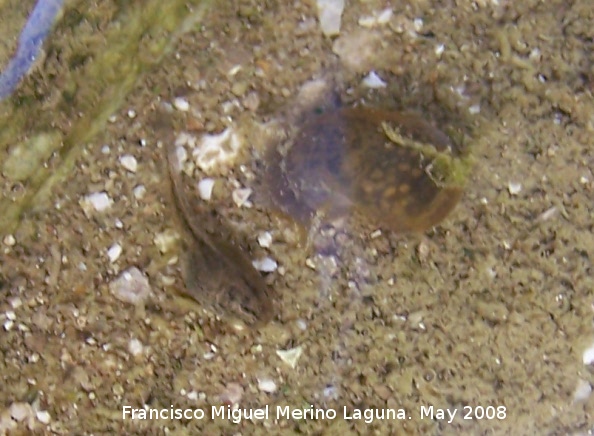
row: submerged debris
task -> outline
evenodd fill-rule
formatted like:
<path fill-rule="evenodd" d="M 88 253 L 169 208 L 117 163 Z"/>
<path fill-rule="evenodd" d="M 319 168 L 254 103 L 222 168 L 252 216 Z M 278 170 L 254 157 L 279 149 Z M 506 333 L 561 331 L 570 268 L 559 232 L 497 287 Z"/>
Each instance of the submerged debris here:
<path fill-rule="evenodd" d="M 86 196 L 79 202 L 83 210 L 87 216 L 91 216 L 93 211 L 102 212 L 106 210 L 112 206 L 113 201 L 106 192 L 101 192 L 93 193 Z"/>
<path fill-rule="evenodd" d="M 318 16 L 321 28 L 324 35 L 329 37 L 338 35 L 340 31 L 342 14 L 345 4 L 345 0 L 317 0 Z"/>
<path fill-rule="evenodd" d="M 303 351 L 303 346 L 298 346 L 292 349 L 284 350 L 277 350 L 276 353 L 279 357 L 282 360 L 293 369 L 295 368 L 298 361 Z"/>
<path fill-rule="evenodd" d="M 118 278 L 111 282 L 109 286 L 110 290 L 115 297 L 121 301 L 132 304 L 137 305 L 144 303 L 152 293 L 148 278 L 143 274 L 136 267 L 132 267 L 122 273 Z"/>

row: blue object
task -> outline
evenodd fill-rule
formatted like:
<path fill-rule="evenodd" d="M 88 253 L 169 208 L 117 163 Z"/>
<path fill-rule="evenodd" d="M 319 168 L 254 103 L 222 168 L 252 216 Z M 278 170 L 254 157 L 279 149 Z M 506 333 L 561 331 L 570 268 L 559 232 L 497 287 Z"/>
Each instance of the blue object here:
<path fill-rule="evenodd" d="M 28 72 L 38 55 L 41 47 L 48 34 L 57 15 L 63 7 L 63 0 L 38 0 L 25 25 L 21 33 L 19 38 L 17 51 L 8 64 L 6 68 L 0 75 L 0 101 L 11 95 L 23 77 Z"/>

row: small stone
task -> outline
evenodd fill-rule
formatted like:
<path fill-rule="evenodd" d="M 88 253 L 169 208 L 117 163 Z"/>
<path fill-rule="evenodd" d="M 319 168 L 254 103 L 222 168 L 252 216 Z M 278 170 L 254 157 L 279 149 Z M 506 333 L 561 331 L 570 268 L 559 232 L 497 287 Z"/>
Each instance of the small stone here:
<path fill-rule="evenodd" d="M 142 199 L 144 196 L 146 192 L 146 189 L 144 185 L 137 185 L 137 186 L 133 188 L 133 194 L 136 199 Z"/>
<path fill-rule="evenodd" d="M 98 212 L 102 212 L 110 208 L 113 203 L 113 201 L 106 192 L 102 191 L 102 192 L 93 193 L 85 196 L 81 202 L 81 206 L 86 213 L 90 212 L 90 208 Z"/>
<path fill-rule="evenodd" d="M 376 89 L 380 88 L 384 88 L 388 85 L 373 71 L 371 71 L 362 81 L 363 85 L 369 88 Z"/>
<path fill-rule="evenodd" d="M 143 354 L 144 350 L 144 347 L 142 343 L 137 339 L 134 338 L 129 341 L 128 348 L 128 350 L 130 354 L 136 357 L 137 356 Z"/>
<path fill-rule="evenodd" d="M 594 364 L 594 343 L 593 343 L 584 351 L 583 356 L 583 364 L 586 365 L 590 365 Z"/>
<path fill-rule="evenodd" d="M 46 411 L 38 411 L 37 410 L 36 415 L 37 420 L 43 424 L 49 424 L 51 421 L 51 415 Z"/>
<path fill-rule="evenodd" d="M 261 232 L 258 236 L 258 242 L 260 246 L 264 248 L 268 248 L 271 246 L 272 240 L 272 235 L 270 232 L 266 231 L 267 232 Z"/>
<path fill-rule="evenodd" d="M 11 234 L 4 236 L 3 243 L 7 246 L 13 247 L 16 243 L 16 240 L 14 236 Z"/>
<path fill-rule="evenodd" d="M 441 57 L 445 49 L 445 46 L 442 42 L 435 47 L 435 53 L 437 57 Z"/>
<path fill-rule="evenodd" d="M 33 411 L 32 407 L 29 403 L 21 402 L 16 402 L 11 404 L 9 411 L 11 418 L 18 422 L 20 422 L 32 416 L 33 416 Z"/>
<path fill-rule="evenodd" d="M 268 393 L 272 393 L 276 392 L 277 388 L 276 384 L 272 379 L 268 378 L 261 378 L 259 379 L 258 380 L 258 388 L 262 391 Z"/>
<path fill-rule="evenodd" d="M 276 353 L 279 357 L 279 358 L 293 369 L 296 367 L 297 362 L 301 355 L 303 350 L 302 345 L 294 348 L 286 350 L 277 350 Z"/>
<path fill-rule="evenodd" d="M 138 165 L 137 161 L 135 157 L 129 154 L 124 154 L 126 155 L 122 155 L 119 159 L 120 164 L 127 170 L 132 173 L 136 173 L 138 166 Z"/>
<path fill-rule="evenodd" d="M 587 400 L 590 396 L 592 392 L 592 385 L 587 381 L 582 379 L 578 379 L 578 383 L 574 392 L 573 397 L 574 402 L 582 402 Z"/>
<path fill-rule="evenodd" d="M 382 234 L 382 233 L 381 229 L 377 229 L 370 234 L 370 239 L 374 239 L 379 238 Z"/>
<path fill-rule="evenodd" d="M 370 28 L 388 23 L 392 17 L 394 11 L 390 8 L 386 8 L 378 13 L 374 13 L 373 15 L 364 16 L 358 19 L 358 23 L 360 27 Z"/>
<path fill-rule="evenodd" d="M 264 272 L 274 272 L 278 267 L 278 263 L 273 259 L 269 257 L 266 257 L 261 259 L 252 261 L 253 266 L 259 271 Z"/>
<path fill-rule="evenodd" d="M 136 116 L 136 112 L 133 110 L 131 109 L 127 111 L 127 115 L 130 119 L 134 119 Z"/>
<path fill-rule="evenodd" d="M 151 288 L 148 279 L 136 267 L 132 267 L 122 273 L 118 278 L 111 282 L 109 286 L 110 290 L 115 297 L 121 301 L 135 305 L 144 303 L 149 297 L 151 293 Z"/>
<path fill-rule="evenodd" d="M 509 194 L 513 196 L 518 194 L 521 192 L 522 188 L 522 184 L 520 183 L 513 182 L 509 182 L 508 187 Z"/>
<path fill-rule="evenodd" d="M 239 188 L 234 190 L 232 194 L 232 198 L 237 207 L 243 207 L 241 206 L 249 207 L 252 205 L 248 200 L 252 193 L 252 189 L 248 188 Z"/>
<path fill-rule="evenodd" d="M 107 255 L 111 263 L 114 263 L 120 256 L 123 250 L 121 245 L 117 243 L 114 243 L 107 251 Z"/>
<path fill-rule="evenodd" d="M 345 4 L 345 0 L 317 0 L 318 17 L 323 34 L 328 37 L 339 35 L 341 24 L 341 17 Z"/>
<path fill-rule="evenodd" d="M 204 178 L 198 182 L 198 190 L 200 198 L 205 201 L 209 201 L 211 199 L 213 190 L 215 184 L 215 180 L 211 178 Z"/>
<path fill-rule="evenodd" d="M 173 103 L 173 107 L 179 111 L 184 112 L 185 112 L 189 111 L 190 107 L 190 106 L 189 102 L 184 98 L 182 97 L 178 97 L 174 99 Z"/>
<path fill-rule="evenodd" d="M 239 81 L 232 84 L 231 91 L 234 95 L 238 97 L 242 97 L 247 91 L 248 87 L 248 83 L 244 81 Z"/>

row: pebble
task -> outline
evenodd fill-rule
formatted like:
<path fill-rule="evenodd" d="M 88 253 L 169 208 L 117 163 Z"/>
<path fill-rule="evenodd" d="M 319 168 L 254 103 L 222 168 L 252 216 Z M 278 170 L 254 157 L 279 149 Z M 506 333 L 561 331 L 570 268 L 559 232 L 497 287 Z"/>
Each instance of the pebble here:
<path fill-rule="evenodd" d="M 345 4 L 345 0 L 317 0 L 318 17 L 323 34 L 328 37 L 335 36 L 340 33 L 341 21 L 342 12 L 343 12 Z"/>
<path fill-rule="evenodd" d="M 271 246 L 272 240 L 272 235 L 270 232 L 266 231 L 267 232 L 261 232 L 258 236 L 258 242 L 260 246 L 264 248 L 268 248 Z"/>
<path fill-rule="evenodd" d="M 371 71 L 362 81 L 363 85 L 369 88 L 375 89 L 384 88 L 387 86 L 386 82 L 381 79 L 374 71 Z"/>
<path fill-rule="evenodd" d="M 113 203 L 113 201 L 106 192 L 102 191 L 102 192 L 93 193 L 88 195 L 83 198 L 81 206 L 85 212 L 88 212 L 91 207 L 98 212 L 102 212 L 110 208 Z"/>
<path fill-rule="evenodd" d="M 594 343 L 593 343 L 584 351 L 583 356 L 583 364 L 586 365 L 590 365 L 594 364 Z"/>
<path fill-rule="evenodd" d="M 3 243 L 7 246 L 13 247 L 16 243 L 16 240 L 14 236 L 11 234 L 4 236 Z"/>
<path fill-rule="evenodd" d="M 111 263 L 114 263 L 120 256 L 123 250 L 121 245 L 117 243 L 114 243 L 107 251 L 107 255 Z"/>
<path fill-rule="evenodd" d="M 582 402 L 587 400 L 590 396 L 592 392 L 592 385 L 587 381 L 583 379 L 578 379 L 578 383 L 574 392 L 573 397 L 574 402 Z"/>
<path fill-rule="evenodd" d="M 37 420 L 43 424 L 49 424 L 51 421 L 51 415 L 46 411 L 38 411 L 37 410 L 36 415 Z"/>
<path fill-rule="evenodd" d="M 389 22 L 393 15 L 393 10 L 390 8 L 386 8 L 379 12 L 372 15 L 362 16 L 364 17 L 359 18 L 358 23 L 361 27 L 370 28 L 385 24 Z"/>
<path fill-rule="evenodd" d="M 146 189 L 144 185 L 137 185 L 137 186 L 133 188 L 133 194 L 136 199 L 142 199 L 144 196 L 146 192 Z"/>
<path fill-rule="evenodd" d="M 213 178 L 204 178 L 198 182 L 198 190 L 200 198 L 205 201 L 209 201 L 211 199 L 215 181 Z"/>
<path fill-rule="evenodd" d="M 272 379 L 268 378 L 261 378 L 259 379 L 258 380 L 258 388 L 262 391 L 268 393 L 272 393 L 276 392 L 277 388 L 276 384 Z"/>
<path fill-rule="evenodd" d="M 274 272 L 278 267 L 278 263 L 273 259 L 269 257 L 264 257 L 264 258 L 252 261 L 253 266 L 259 271 L 264 272 Z"/>
<path fill-rule="evenodd" d="M 510 182 L 508 184 L 508 190 L 511 196 L 516 195 L 520 193 L 522 189 L 522 183 Z"/>
<path fill-rule="evenodd" d="M 151 288 L 147 278 L 137 267 L 132 267 L 125 271 L 108 285 L 112 293 L 118 300 L 135 305 L 144 303 L 149 297 L 151 293 Z"/>
<path fill-rule="evenodd" d="M 140 340 L 134 338 L 129 341 L 128 346 L 128 351 L 131 355 L 136 356 L 141 355 L 144 351 L 144 346 Z"/>
<path fill-rule="evenodd" d="M 232 198 L 237 207 L 241 207 L 243 206 L 247 207 L 251 207 L 252 204 L 248 200 L 252 193 L 252 189 L 248 188 L 237 188 L 232 193 Z"/>
<path fill-rule="evenodd" d="M 302 354 L 303 348 L 302 346 L 298 346 L 292 349 L 284 350 L 277 350 L 276 353 L 279 357 L 279 358 L 293 369 L 296 367 L 297 362 Z"/>
<path fill-rule="evenodd" d="M 29 403 L 21 402 L 12 403 L 9 409 L 10 415 L 15 421 L 20 422 L 24 420 L 33 415 L 33 411 L 32 407 Z"/>
<path fill-rule="evenodd" d="M 122 155 L 119 159 L 120 164 L 127 170 L 132 173 L 136 173 L 138 167 L 138 163 L 135 157 L 129 154 L 124 154 L 126 155 Z"/>
<path fill-rule="evenodd" d="M 184 98 L 182 97 L 178 97 L 174 99 L 173 103 L 173 107 L 178 110 L 182 112 L 186 112 L 190 110 L 190 105 L 188 101 Z"/>

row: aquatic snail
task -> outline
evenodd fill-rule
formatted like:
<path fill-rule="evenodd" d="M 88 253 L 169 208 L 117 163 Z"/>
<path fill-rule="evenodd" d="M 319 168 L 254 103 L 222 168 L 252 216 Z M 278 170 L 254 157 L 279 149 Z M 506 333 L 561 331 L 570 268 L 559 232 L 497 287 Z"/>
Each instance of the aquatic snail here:
<path fill-rule="evenodd" d="M 425 231 L 442 221 L 453 209 L 460 199 L 471 167 L 470 156 L 459 151 L 459 145 L 450 137 L 417 114 L 364 107 L 343 107 L 329 110 L 312 116 L 303 123 L 286 149 L 273 149 L 268 156 L 267 185 L 276 207 L 306 227 L 318 212 L 330 218 L 347 215 L 355 211 L 360 212 L 376 223 L 397 232 Z"/>

